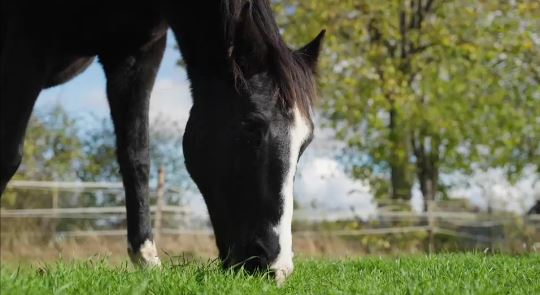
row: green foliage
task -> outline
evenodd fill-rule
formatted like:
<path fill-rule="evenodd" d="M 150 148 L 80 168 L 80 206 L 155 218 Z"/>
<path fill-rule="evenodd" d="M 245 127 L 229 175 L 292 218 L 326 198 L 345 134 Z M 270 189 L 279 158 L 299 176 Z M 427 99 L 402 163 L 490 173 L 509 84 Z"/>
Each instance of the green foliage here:
<path fill-rule="evenodd" d="M 84 181 L 120 181 L 121 179 L 118 165 L 116 159 L 116 150 L 115 135 L 110 118 L 101 118 L 94 117 L 91 124 L 94 127 L 85 130 L 83 138 L 83 148 L 86 156 L 84 160 L 84 168 L 78 171 L 79 178 Z"/>
<path fill-rule="evenodd" d="M 51 108 L 33 115 L 28 125 L 21 166 L 13 179 L 61 181 L 94 181 L 113 182 L 122 181 L 116 159 L 116 148 L 114 131 L 110 119 L 94 117 L 85 121 L 70 116 L 59 104 Z M 173 122 L 163 118 L 157 118 L 151 125 L 150 136 L 151 186 L 155 187 L 157 180 L 157 167 L 164 166 L 169 186 L 181 187 L 186 190 L 195 188 L 185 168 L 181 146 L 182 140 L 182 129 Z M 2 232 L 6 234 L 6 239 L 16 239 L 21 229 L 35 233 L 32 237 L 39 240 L 48 240 L 56 230 L 82 229 L 87 228 L 98 229 L 102 227 L 114 227 L 122 224 L 123 220 L 118 221 L 91 219 L 69 220 L 29 219 L 23 220 L 10 220 L 2 221 Z M 116 191 L 97 191 L 75 192 L 57 192 L 59 207 L 68 207 L 76 205 L 85 207 L 112 206 L 121 206 L 124 202 L 123 194 Z M 8 188 L 2 197 L 2 206 L 10 209 L 33 208 L 50 208 L 52 204 L 52 196 L 56 193 L 51 190 L 42 191 Z M 182 202 L 182 194 L 171 194 L 167 202 L 177 204 Z"/>
<path fill-rule="evenodd" d="M 23 161 L 13 179 L 52 180 L 63 180 L 68 181 L 77 179 L 76 171 L 82 166 L 79 160 L 83 157 L 82 146 L 82 142 L 77 133 L 78 127 L 75 120 L 69 116 L 58 104 L 46 112 L 31 117 L 28 130 L 26 134 L 26 141 L 23 152 Z"/>
<path fill-rule="evenodd" d="M 116 148 L 114 131 L 110 119 L 94 117 L 86 120 L 78 120 L 67 113 L 59 104 L 51 108 L 35 114 L 30 120 L 26 137 L 22 164 L 13 179 L 61 181 L 90 181 L 119 182 L 121 178 L 116 158 Z M 158 118 L 151 123 L 150 138 L 151 177 L 150 182 L 151 187 L 156 187 L 158 167 L 164 166 L 168 185 L 190 190 L 196 189 L 185 168 L 181 146 L 182 140 L 182 129 L 175 123 L 163 118 Z M 114 191 L 89 191 L 85 192 L 59 192 L 59 207 L 72 206 L 75 200 L 79 206 L 121 206 L 124 202 L 123 194 Z M 2 205 L 12 209 L 21 208 L 47 208 L 51 206 L 52 191 L 40 191 L 8 188 L 2 197 Z M 82 220 L 75 222 L 71 220 L 53 224 L 63 230 L 68 226 L 79 229 L 88 226 L 92 228 L 100 228 L 95 221 Z M 46 221 L 33 219 L 25 224 L 26 227 L 45 227 Z M 167 202 L 177 204 L 182 202 L 182 194 L 171 194 Z M 13 233 L 19 228 L 6 221 L 5 228 L 10 228 Z"/>
<path fill-rule="evenodd" d="M 424 0 L 362 1 L 314 0 L 301 1 L 283 0 L 276 2 L 279 21 L 283 25 L 286 37 L 298 46 L 305 43 L 323 27 L 328 30 L 321 62 L 319 80 L 322 86 L 321 104 L 325 115 L 337 132 L 338 138 L 346 140 L 362 161 L 354 161 L 353 174 L 358 177 L 370 179 L 379 196 L 387 195 L 387 187 L 379 182 L 391 180 L 391 192 L 400 189 L 410 190 L 412 178 L 416 178 L 426 198 L 431 198 L 446 185 L 439 180 L 439 173 L 470 172 L 477 168 L 504 167 L 511 178 L 517 178 L 525 165 L 530 164 L 540 168 L 540 46 L 540 4 L 534 0 L 507 2 L 494 0 L 476 1 L 456 0 L 452 1 Z M 393 196 L 403 198 L 408 193 Z"/>
<path fill-rule="evenodd" d="M 267 273 L 253 276 L 242 272 L 224 271 L 218 263 L 187 262 L 174 258 L 161 269 L 155 270 L 134 271 L 125 265 L 117 267 L 108 266 L 104 261 L 91 260 L 86 262 L 72 263 L 61 262 L 36 268 L 32 267 L 0 266 L 0 290 L 2 294 L 204 294 L 536 294 L 540 292 L 540 284 L 537 279 L 540 274 L 540 259 L 538 255 L 515 256 L 472 254 L 448 254 L 429 256 L 407 256 L 399 258 L 366 258 L 337 261 L 333 260 L 297 260 L 294 273 L 282 288 L 278 288 Z"/>
<path fill-rule="evenodd" d="M 164 117 L 157 117 L 150 123 L 150 156 L 152 167 L 163 167 L 166 172 L 166 176 L 168 181 L 176 186 L 180 186 L 186 189 L 196 189 L 185 167 L 182 145 L 182 140 L 183 128 L 179 124 Z M 153 169 L 151 176 L 152 179 L 157 179 L 157 170 Z"/>
<path fill-rule="evenodd" d="M 77 180 L 86 181 L 120 181 L 121 179 L 116 158 L 116 147 L 114 130 L 110 119 L 94 117 L 85 121 L 79 121 L 68 114 L 59 104 L 50 109 L 32 116 L 28 126 L 24 148 L 23 161 L 14 179 L 73 181 Z M 189 176 L 185 170 L 182 148 L 182 129 L 174 122 L 158 116 L 150 125 L 150 157 L 152 166 L 151 177 L 154 181 L 157 177 L 157 167 L 164 166 L 169 179 L 182 186 L 189 189 L 192 185 Z"/>

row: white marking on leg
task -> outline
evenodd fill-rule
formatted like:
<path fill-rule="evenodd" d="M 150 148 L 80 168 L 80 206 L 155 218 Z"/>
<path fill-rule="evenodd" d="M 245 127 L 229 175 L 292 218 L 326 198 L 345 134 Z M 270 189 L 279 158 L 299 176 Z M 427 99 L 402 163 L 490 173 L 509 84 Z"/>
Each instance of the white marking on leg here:
<path fill-rule="evenodd" d="M 133 253 L 133 249 L 131 245 L 128 244 L 128 252 L 131 259 L 133 263 L 139 266 L 144 267 L 160 267 L 161 263 L 157 253 L 156 247 L 154 241 L 146 240 L 140 247 L 138 253 Z"/>
<path fill-rule="evenodd" d="M 279 285 L 283 284 L 287 276 L 291 274 L 293 270 L 292 234 L 291 230 L 293 211 L 293 185 L 300 149 L 303 143 L 310 134 L 310 125 L 307 120 L 295 106 L 294 113 L 294 122 L 290 129 L 289 158 L 289 167 L 284 179 L 281 194 L 283 202 L 283 212 L 278 224 L 273 228 L 279 238 L 280 252 L 275 260 L 269 267 L 274 271 L 276 280 Z"/>

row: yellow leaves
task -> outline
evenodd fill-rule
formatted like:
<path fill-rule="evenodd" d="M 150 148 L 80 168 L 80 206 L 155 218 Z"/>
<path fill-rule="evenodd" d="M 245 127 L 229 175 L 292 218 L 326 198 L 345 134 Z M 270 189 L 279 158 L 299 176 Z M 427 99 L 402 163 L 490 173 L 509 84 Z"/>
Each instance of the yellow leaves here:
<path fill-rule="evenodd" d="M 392 65 L 388 65 L 385 69 L 385 70 L 388 75 L 392 75 L 396 74 L 396 70 L 394 66 Z"/>
<path fill-rule="evenodd" d="M 480 52 L 479 51 L 478 47 L 477 47 L 473 44 L 469 43 L 465 43 L 460 46 L 460 48 L 466 56 L 473 60 L 477 59 L 478 56 Z"/>
<path fill-rule="evenodd" d="M 451 36 L 443 36 L 440 40 L 440 42 L 443 46 L 448 47 L 452 45 L 452 41 L 450 37 Z"/>
<path fill-rule="evenodd" d="M 522 14 L 527 13 L 531 11 L 533 11 L 537 9 L 540 9 L 540 3 L 535 1 L 530 2 L 520 3 L 518 6 L 518 11 Z"/>
<path fill-rule="evenodd" d="M 466 44 L 461 45 L 461 49 L 462 49 L 466 52 L 470 54 L 475 54 L 477 52 L 477 48 L 473 45 L 469 43 L 464 43 Z"/>
<path fill-rule="evenodd" d="M 393 89 L 391 88 L 396 88 L 398 84 L 395 79 L 388 79 L 386 84 L 387 87 Z"/>
<path fill-rule="evenodd" d="M 476 14 L 473 7 L 469 6 L 468 6 L 464 8 L 463 11 L 467 16 L 468 17 L 474 16 Z"/>
<path fill-rule="evenodd" d="M 346 77 L 342 80 L 345 85 L 355 85 L 357 80 L 352 77 Z"/>
<path fill-rule="evenodd" d="M 368 59 L 379 60 L 384 59 L 387 55 L 386 49 L 381 45 L 377 45 L 375 44 L 369 48 L 368 49 L 366 56 Z"/>
<path fill-rule="evenodd" d="M 529 50 L 533 48 L 534 46 L 534 44 L 530 38 L 525 38 L 525 40 L 523 40 L 522 47 L 527 50 Z"/>

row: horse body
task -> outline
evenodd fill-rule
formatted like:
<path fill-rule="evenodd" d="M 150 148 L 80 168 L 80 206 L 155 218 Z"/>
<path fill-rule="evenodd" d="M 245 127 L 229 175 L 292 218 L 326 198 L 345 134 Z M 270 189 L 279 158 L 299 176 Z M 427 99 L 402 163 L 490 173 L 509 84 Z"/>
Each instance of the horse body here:
<path fill-rule="evenodd" d="M 248 270 L 269 266 L 285 275 L 292 271 L 292 251 L 290 243 L 290 223 L 292 216 L 292 183 L 297 160 L 309 142 L 313 128 L 309 110 L 314 88 L 312 76 L 323 34 L 298 52 L 289 50 L 283 42 L 266 1 L 245 2 L 240 0 L 206 2 L 161 0 L 155 3 L 120 1 L 100 1 L 84 6 L 71 1 L 2 0 L 0 47 L 0 165 L 0 189 L 1 193 L 21 162 L 25 129 L 35 101 L 41 89 L 64 83 L 85 70 L 96 55 L 103 66 L 107 80 L 107 94 L 117 140 L 117 155 L 125 189 L 128 226 L 128 250 L 134 262 L 149 265 L 159 264 L 152 234 L 148 198 L 149 157 L 148 152 L 148 118 L 149 96 L 165 49 L 167 28 L 172 28 L 185 61 L 192 90 L 193 104 L 184 139 L 184 151 L 188 170 L 204 196 L 213 225 L 220 256 L 227 266 L 255 257 Z"/>
<path fill-rule="evenodd" d="M 94 1 L 85 5 L 78 2 L 56 0 L 43 2 L 24 0 L 18 1 L 2 0 L 0 50 L 19 49 L 26 47 L 28 52 L 22 53 L 40 60 L 42 66 L 47 69 L 45 87 L 50 87 L 62 84 L 85 70 L 95 56 L 118 54 L 129 52 L 135 52 L 165 36 L 168 26 L 155 5 L 147 5 L 143 2 L 135 6 L 128 1 Z M 9 68 L 9 58 L 4 65 Z M 16 53 L 6 53 L 12 56 Z"/>

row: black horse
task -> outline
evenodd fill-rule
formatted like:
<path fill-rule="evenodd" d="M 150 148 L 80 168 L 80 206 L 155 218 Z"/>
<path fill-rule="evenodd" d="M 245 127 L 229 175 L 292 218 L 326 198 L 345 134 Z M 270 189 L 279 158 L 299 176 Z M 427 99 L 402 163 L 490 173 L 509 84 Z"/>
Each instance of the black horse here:
<path fill-rule="evenodd" d="M 172 28 L 186 64 L 192 90 L 193 104 L 187 125 L 183 144 L 187 168 L 203 195 L 212 221 L 220 257 L 226 266 L 242 264 L 251 270 L 268 267 L 276 272 L 277 279 L 284 279 L 293 270 L 291 241 L 292 187 L 298 158 L 310 141 L 313 131 L 311 109 L 315 91 L 314 72 L 324 32 L 303 48 L 295 51 L 288 48 L 281 37 L 267 0 L 158 1 L 65 1 L 1 0 L 0 23 L 0 165 L 0 192 L 4 191 L 7 183 L 20 164 L 25 131 L 35 100 L 42 89 L 64 83 L 84 71 L 96 55 L 103 66 L 107 80 L 107 94 L 117 140 L 117 154 L 126 194 L 128 252 L 135 263 L 146 265 L 160 265 L 153 239 L 148 200 L 149 155 L 148 148 L 148 118 L 149 98 L 165 47 L 167 28 Z"/>

